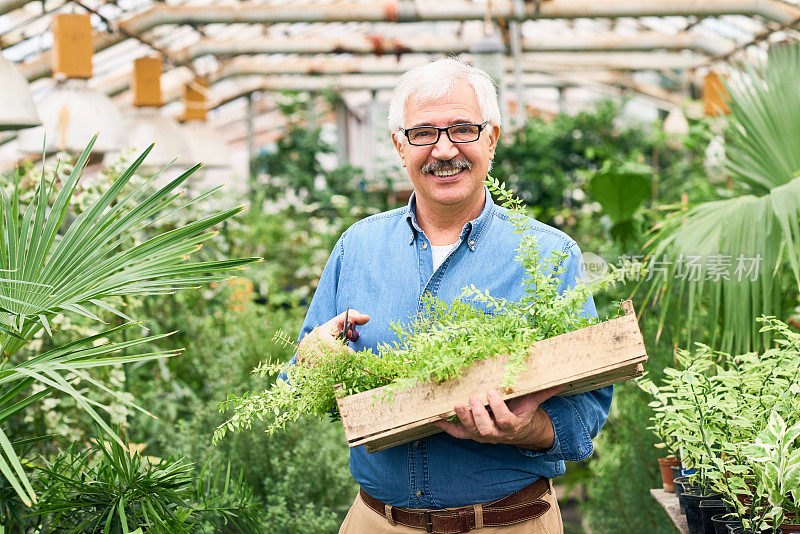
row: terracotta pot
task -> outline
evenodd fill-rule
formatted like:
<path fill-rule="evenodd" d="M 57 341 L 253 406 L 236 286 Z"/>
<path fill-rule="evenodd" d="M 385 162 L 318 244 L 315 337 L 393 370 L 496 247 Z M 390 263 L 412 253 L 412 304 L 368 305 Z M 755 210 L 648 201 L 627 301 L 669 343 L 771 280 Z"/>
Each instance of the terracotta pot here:
<path fill-rule="evenodd" d="M 796 533 L 800 533 L 800 524 L 784 523 L 780 525 L 780 532 L 783 534 Z"/>
<path fill-rule="evenodd" d="M 662 480 L 663 488 L 666 492 L 674 493 L 675 491 L 672 467 L 676 466 L 680 466 L 680 460 L 673 456 L 671 456 L 664 458 L 659 458 L 658 460 L 660 468 Z"/>

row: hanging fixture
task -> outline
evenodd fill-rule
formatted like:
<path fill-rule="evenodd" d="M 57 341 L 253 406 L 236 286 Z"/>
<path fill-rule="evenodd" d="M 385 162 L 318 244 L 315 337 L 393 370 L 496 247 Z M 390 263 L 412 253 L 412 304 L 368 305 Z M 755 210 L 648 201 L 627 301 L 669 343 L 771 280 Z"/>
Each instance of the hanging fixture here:
<path fill-rule="evenodd" d="M 667 135 L 674 136 L 684 136 L 689 134 L 689 123 L 681 109 L 675 108 L 668 113 L 663 124 L 663 130 Z"/>
<path fill-rule="evenodd" d="M 41 124 L 26 80 L 19 72 L 14 64 L 0 55 L 0 85 L 3 89 L 0 93 L 0 131 L 17 130 L 37 126 Z"/>
<path fill-rule="evenodd" d="M 229 151 L 225 143 L 220 140 L 220 134 L 212 129 L 207 122 L 207 104 L 208 82 L 205 78 L 199 77 L 184 85 L 184 111 L 182 128 L 184 132 L 186 142 L 189 147 L 188 159 L 193 163 L 202 162 L 205 168 L 226 168 L 230 167 Z"/>
<path fill-rule="evenodd" d="M 55 88 L 43 97 L 38 104 L 38 109 L 44 125 L 23 131 L 18 135 L 20 150 L 25 153 L 41 154 L 46 135 L 45 152 L 49 154 L 58 151 L 81 153 L 93 136 L 99 133 L 93 152 L 99 154 L 118 149 L 123 145 L 122 114 L 107 96 L 90 88 L 87 81 L 92 75 L 93 40 L 89 14 L 59 14 L 54 19 L 52 28 L 54 41 L 53 48 Z"/>
<path fill-rule="evenodd" d="M 132 88 L 134 95 L 134 107 L 127 117 L 126 145 L 140 152 L 155 142 L 155 146 L 148 156 L 145 163 L 149 169 L 156 169 L 171 164 L 183 167 L 195 163 L 189 160 L 190 150 L 180 125 L 174 120 L 164 115 L 158 110 L 163 103 L 161 91 L 160 77 L 163 71 L 163 65 L 161 57 L 142 57 L 134 60 L 134 68 Z"/>
<path fill-rule="evenodd" d="M 703 79 L 702 98 L 704 105 L 705 114 L 708 116 L 715 116 L 727 114 L 730 112 L 727 102 L 729 97 L 722 78 L 718 73 L 711 71 Z"/>

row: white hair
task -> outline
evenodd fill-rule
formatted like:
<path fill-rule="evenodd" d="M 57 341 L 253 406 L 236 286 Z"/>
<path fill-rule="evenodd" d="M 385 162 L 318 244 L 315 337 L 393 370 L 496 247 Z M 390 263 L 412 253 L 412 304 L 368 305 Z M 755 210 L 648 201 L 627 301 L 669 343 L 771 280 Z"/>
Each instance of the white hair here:
<path fill-rule="evenodd" d="M 494 82 L 486 72 L 457 58 L 444 58 L 410 69 L 402 75 L 393 92 L 389 108 L 388 125 L 391 133 L 403 128 L 407 102 L 411 96 L 424 102 L 437 100 L 445 96 L 453 89 L 457 82 L 465 81 L 474 89 L 483 121 L 500 126 L 501 116 Z"/>

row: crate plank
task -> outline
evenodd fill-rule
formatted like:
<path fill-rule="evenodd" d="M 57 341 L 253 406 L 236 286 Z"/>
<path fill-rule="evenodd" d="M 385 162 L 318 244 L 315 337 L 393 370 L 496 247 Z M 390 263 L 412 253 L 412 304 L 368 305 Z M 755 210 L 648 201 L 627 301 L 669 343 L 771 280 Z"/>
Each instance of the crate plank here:
<path fill-rule="evenodd" d="M 452 415 L 455 404 L 466 404 L 470 396 L 477 395 L 487 404 L 486 393 L 489 389 L 500 389 L 505 377 L 506 355 L 499 355 L 493 358 L 477 362 L 460 377 L 439 383 L 425 382 L 395 393 L 390 401 L 381 400 L 387 395 L 385 387 L 343 397 L 337 401 L 349 446 L 365 444 L 370 453 L 439 432 L 432 422 Z M 535 343 L 530 347 L 525 370 L 518 374 L 514 388 L 506 390 L 503 396 L 506 400 L 559 385 L 565 385 L 567 389 L 561 395 L 576 394 L 642 375 L 642 364 L 647 358 L 643 341 L 632 306 L 628 300 L 623 306 L 626 314 L 621 317 Z"/>
<path fill-rule="evenodd" d="M 442 431 L 432 423 L 444 417 L 451 417 L 456 413 L 452 410 L 446 414 L 434 416 L 385 431 L 348 442 L 350 447 L 365 445 L 367 451 L 371 453 L 433 435 Z M 579 383 L 570 384 L 568 391 L 561 394 L 560 396 L 572 395 L 595 389 L 641 376 L 643 372 L 643 365 L 635 364 L 605 374 L 596 376 Z"/>

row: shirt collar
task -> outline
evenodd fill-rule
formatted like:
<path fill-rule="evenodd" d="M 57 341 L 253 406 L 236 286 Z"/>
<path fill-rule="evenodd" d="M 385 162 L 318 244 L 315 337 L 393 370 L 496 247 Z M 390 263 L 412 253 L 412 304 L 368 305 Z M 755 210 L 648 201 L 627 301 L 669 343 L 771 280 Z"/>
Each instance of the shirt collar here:
<path fill-rule="evenodd" d="M 487 187 L 484 184 L 485 198 L 485 204 L 481 212 L 478 217 L 466 223 L 463 228 L 459 238 L 462 240 L 467 239 L 470 250 L 475 251 L 476 248 L 490 221 L 495 205 Z M 409 200 L 405 216 L 410 228 L 409 244 L 413 243 L 417 233 L 423 233 L 418 224 L 416 216 L 416 192 L 413 191 Z"/>

